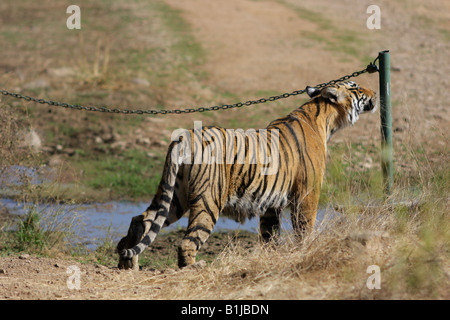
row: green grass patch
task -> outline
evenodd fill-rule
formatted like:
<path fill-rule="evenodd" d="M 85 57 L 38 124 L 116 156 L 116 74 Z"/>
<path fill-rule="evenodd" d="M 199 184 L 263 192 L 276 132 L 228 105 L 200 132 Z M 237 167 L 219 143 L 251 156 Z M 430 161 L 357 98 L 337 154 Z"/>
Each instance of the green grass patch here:
<path fill-rule="evenodd" d="M 315 24 L 317 26 L 316 30 L 312 30 L 302 33 L 302 38 L 303 38 L 313 43 L 316 43 L 324 47 L 325 50 L 332 52 L 339 53 L 338 61 L 348 61 L 352 58 L 356 58 L 363 63 L 367 63 L 373 59 L 373 57 L 368 58 L 364 51 L 364 35 L 349 29 L 346 29 L 336 25 L 333 21 L 322 13 L 308 9 L 300 5 L 292 4 L 282 0 L 278 0 L 279 3 L 287 7 L 298 15 L 300 18 Z"/>
<path fill-rule="evenodd" d="M 17 228 L 16 235 L 17 239 L 16 248 L 21 251 L 28 249 L 37 250 L 35 249 L 42 250 L 47 244 L 47 239 L 45 238 L 45 234 L 40 225 L 40 217 L 36 211 L 32 209 L 19 221 Z"/>
<path fill-rule="evenodd" d="M 327 162 L 326 172 L 322 187 L 320 203 L 323 206 L 331 203 L 343 205 L 352 205 L 359 204 L 365 201 L 383 198 L 383 179 L 381 169 L 373 163 L 379 160 L 379 148 L 375 146 L 366 146 L 360 143 L 356 143 L 348 145 L 334 145 L 329 148 L 329 158 Z M 370 157 L 371 161 L 367 162 Z"/>
<path fill-rule="evenodd" d="M 63 208 L 55 203 L 47 202 L 45 204 L 42 202 L 38 205 L 36 200 L 28 199 L 29 203 L 23 204 L 27 207 L 26 214 L 18 218 L 14 226 L 9 226 L 7 231 L 0 232 L 0 253 L 5 254 L 23 252 L 41 254 L 47 254 L 53 251 L 62 252 L 68 252 L 67 240 L 74 238 L 74 230 L 80 227 L 80 222 L 77 214 L 71 209 Z M 34 198 L 34 194 L 28 194 L 29 198 Z"/>
<path fill-rule="evenodd" d="M 445 41 L 450 41 L 450 30 L 446 29 L 438 29 L 439 33 L 444 37 Z"/>
<path fill-rule="evenodd" d="M 190 65 L 198 65 L 203 63 L 205 58 L 205 51 L 198 41 L 192 36 L 192 29 L 190 25 L 181 15 L 182 11 L 174 8 L 163 2 L 159 1 L 155 1 L 151 3 L 152 8 L 156 11 L 166 27 L 173 33 L 175 40 L 172 46 L 173 51 L 181 58 L 184 63 L 180 66 L 188 67 Z"/>
<path fill-rule="evenodd" d="M 95 158 L 80 159 L 77 163 L 77 167 L 83 168 L 86 178 L 84 182 L 87 186 L 96 189 L 107 190 L 113 198 L 124 199 L 148 199 L 156 192 L 161 176 L 164 160 L 162 156 L 157 159 L 150 159 L 146 152 L 135 149 L 131 149 L 118 156 L 103 156 Z"/>

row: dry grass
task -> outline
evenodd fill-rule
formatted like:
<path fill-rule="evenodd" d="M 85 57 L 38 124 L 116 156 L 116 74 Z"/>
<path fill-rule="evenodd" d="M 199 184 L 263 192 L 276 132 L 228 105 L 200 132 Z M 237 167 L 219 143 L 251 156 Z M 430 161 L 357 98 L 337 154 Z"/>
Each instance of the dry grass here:
<path fill-rule="evenodd" d="M 316 231 L 301 241 L 288 233 L 281 238 L 278 244 L 260 245 L 250 251 L 237 242 L 231 242 L 213 263 L 203 268 L 190 267 L 177 272 L 159 273 L 140 280 L 139 285 L 145 288 L 160 288 L 161 290 L 149 290 L 156 294 L 151 298 L 164 299 L 407 299 L 414 298 L 423 299 L 447 299 L 450 293 L 449 270 L 449 240 L 450 229 L 448 215 L 437 207 L 428 213 L 428 206 L 394 207 L 387 203 L 380 207 L 363 209 L 359 215 L 345 214 L 337 218 L 330 215 L 319 225 Z M 381 268 L 381 289 L 368 290 L 366 282 L 371 274 L 367 273 L 367 268 L 373 264 Z"/>

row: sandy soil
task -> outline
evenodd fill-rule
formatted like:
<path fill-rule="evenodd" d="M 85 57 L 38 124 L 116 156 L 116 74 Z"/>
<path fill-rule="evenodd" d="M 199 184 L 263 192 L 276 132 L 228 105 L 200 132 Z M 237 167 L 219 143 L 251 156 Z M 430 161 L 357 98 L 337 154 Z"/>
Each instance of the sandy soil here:
<path fill-rule="evenodd" d="M 209 75 L 209 81 L 222 90 L 240 93 L 251 90 L 272 90 L 286 92 L 303 88 L 307 85 L 321 83 L 364 68 L 359 59 L 324 49 L 324 43 L 303 40 L 304 33 L 315 32 L 327 37 L 336 36 L 332 29 L 336 26 L 345 25 L 345 29 L 361 31 L 367 39 L 359 42 L 368 57 L 376 57 L 379 50 L 390 49 L 392 56 L 392 85 L 394 142 L 421 141 L 429 148 L 436 151 L 437 162 L 442 158 L 449 136 L 449 80 L 450 66 L 448 55 L 450 44 L 448 40 L 450 9 L 450 2 L 442 0 L 397 2 L 385 0 L 378 1 L 382 11 L 382 30 L 368 30 L 365 26 L 367 17 L 366 10 L 371 1 L 343 1 L 307 0 L 301 2 L 301 6 L 309 10 L 322 13 L 330 24 L 331 30 L 321 30 L 318 23 L 300 16 L 291 8 L 299 5 L 295 0 L 273 1 L 229 0 L 223 1 L 193 0 L 186 1 L 166 0 L 172 6 L 181 10 L 184 18 L 192 24 L 195 36 L 207 51 L 207 61 L 204 67 Z M 148 270 L 140 272 L 120 272 L 112 266 L 108 267 L 85 264 L 58 258 L 42 258 L 23 255 L 0 258 L 0 299 L 115 299 L 156 298 L 164 285 L 164 279 L 177 276 L 182 271 L 168 270 Z M 356 126 L 339 134 L 333 143 L 338 143 L 345 139 L 356 140 L 367 139 L 379 143 L 378 115 L 364 117 Z M 66 268 L 72 265 L 80 267 L 82 284 L 80 290 L 68 290 Z M 363 85 L 377 88 L 378 82 L 376 75 L 364 75 L 356 80 Z M 311 297 L 305 289 L 304 298 Z M 446 30 L 447 40 L 442 30 Z M 194 269 L 185 272 L 198 272 Z"/>
<path fill-rule="evenodd" d="M 130 299 L 170 299 L 170 290 L 161 296 L 161 290 L 164 290 L 164 279 L 171 276 L 182 278 L 184 273 L 195 273 L 197 269 L 193 267 L 183 270 L 168 268 L 154 268 L 146 267 L 139 271 L 121 271 L 114 264 L 110 266 L 88 263 L 80 263 L 67 257 L 55 258 L 38 257 L 22 254 L 18 256 L 0 257 L 0 299 Z M 243 247 L 249 250 L 254 247 L 258 240 L 256 234 L 248 232 L 242 232 L 238 235 L 224 232 L 215 232 L 202 249 L 203 257 L 210 260 L 217 256 L 230 241 L 238 241 Z M 177 247 L 183 235 L 182 231 L 174 231 L 160 236 L 153 246 L 147 250 L 146 255 L 153 258 L 162 257 L 176 261 Z M 176 285 L 176 280 L 167 283 L 167 289 L 173 290 Z M 80 286 L 76 286 L 75 276 L 78 276 Z"/>

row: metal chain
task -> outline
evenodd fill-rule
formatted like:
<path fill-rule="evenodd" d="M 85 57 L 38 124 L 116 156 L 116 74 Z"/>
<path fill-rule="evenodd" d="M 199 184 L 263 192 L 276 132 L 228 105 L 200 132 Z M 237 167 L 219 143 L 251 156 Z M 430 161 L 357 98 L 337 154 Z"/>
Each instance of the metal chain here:
<path fill-rule="evenodd" d="M 51 106 L 56 106 L 70 109 L 100 112 L 122 114 L 148 114 L 152 115 L 161 114 L 178 114 L 200 112 L 215 111 L 254 105 L 275 101 L 281 99 L 283 99 L 305 93 L 306 89 L 301 90 L 297 90 L 290 93 L 286 93 L 279 95 L 272 96 L 268 98 L 263 98 L 255 100 L 251 100 L 244 102 L 240 102 L 233 104 L 218 105 L 210 107 L 191 108 L 181 109 L 151 110 L 138 110 L 114 108 L 88 106 L 76 105 L 31 97 L 17 93 L 13 93 L 6 90 L 0 90 L 1 94 L 42 104 L 47 104 Z M 367 72 L 370 73 L 377 72 L 378 68 L 375 64 L 376 59 L 363 70 L 355 72 L 349 75 L 344 76 L 338 79 L 316 85 L 315 88 L 320 88 L 356 77 Z"/>

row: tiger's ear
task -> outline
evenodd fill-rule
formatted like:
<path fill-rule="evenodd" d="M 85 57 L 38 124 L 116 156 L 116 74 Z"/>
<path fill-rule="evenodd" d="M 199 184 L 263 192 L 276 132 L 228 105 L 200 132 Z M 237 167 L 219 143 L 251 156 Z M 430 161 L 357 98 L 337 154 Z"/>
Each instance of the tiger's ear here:
<path fill-rule="evenodd" d="M 310 98 L 313 98 L 319 95 L 321 91 L 320 89 L 313 87 L 307 86 L 306 89 L 306 91 Z"/>
<path fill-rule="evenodd" d="M 333 103 L 342 103 L 347 96 L 347 95 L 344 90 L 340 90 L 334 87 L 327 87 L 321 90 L 321 96 L 329 100 Z"/>

